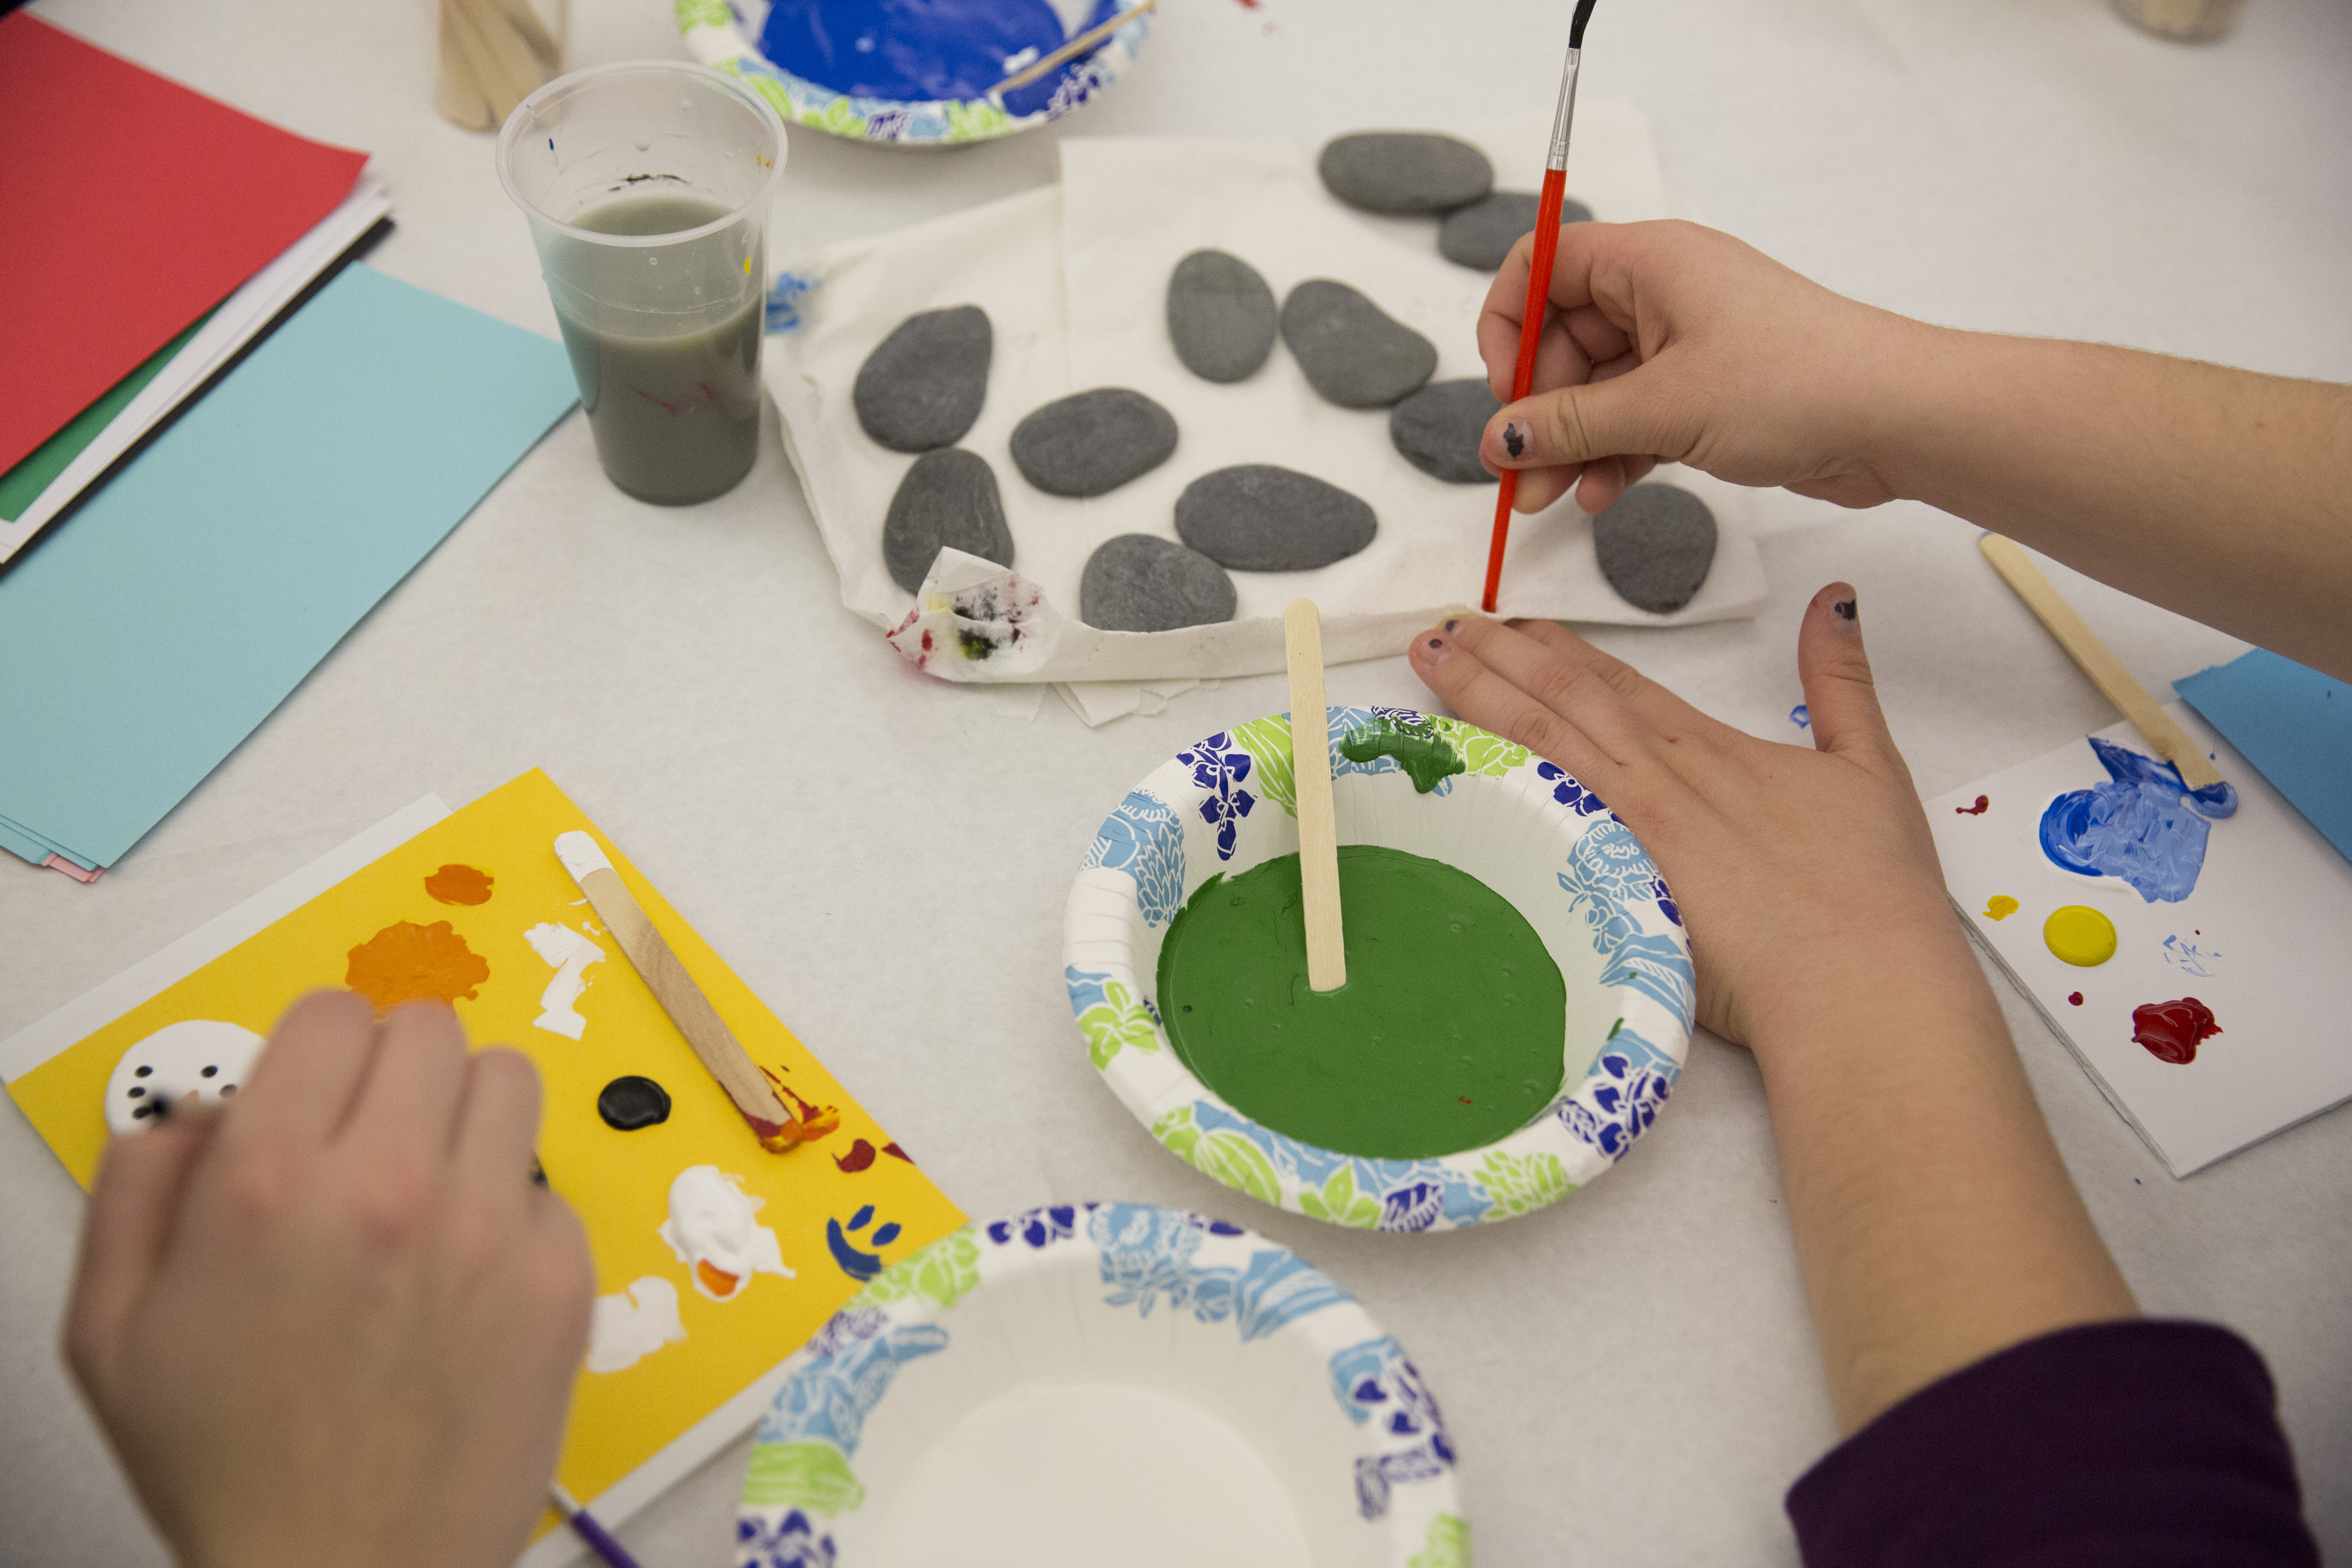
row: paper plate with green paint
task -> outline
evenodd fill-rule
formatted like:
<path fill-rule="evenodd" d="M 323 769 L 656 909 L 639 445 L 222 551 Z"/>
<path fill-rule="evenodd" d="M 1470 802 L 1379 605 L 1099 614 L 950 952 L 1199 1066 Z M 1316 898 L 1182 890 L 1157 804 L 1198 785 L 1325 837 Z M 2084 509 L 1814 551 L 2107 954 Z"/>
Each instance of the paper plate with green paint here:
<path fill-rule="evenodd" d="M 1265 1100 L 1237 1106 L 1190 1066 L 1162 1016 L 1162 953 L 1179 913 L 1212 878 L 1235 889 L 1245 873 L 1298 851 L 1289 716 L 1276 715 L 1217 733 L 1183 751 L 1129 792 L 1100 828 L 1066 906 L 1064 962 L 1067 995 L 1092 1060 L 1118 1098 L 1171 1152 L 1233 1189 L 1307 1216 L 1360 1228 L 1402 1231 L 1449 1229 L 1517 1216 L 1556 1201 L 1612 1166 L 1656 1120 L 1686 1057 L 1696 1005 L 1689 945 L 1669 889 L 1636 837 L 1591 791 L 1559 767 L 1471 724 L 1403 709 L 1331 707 L 1328 717 L 1339 843 L 1378 847 L 1457 868 L 1514 909 L 1557 971 L 1561 1027 L 1557 1078 L 1546 1076 L 1505 1127 L 1492 1128 L 1471 1147 L 1350 1152 L 1282 1129 L 1287 1110 Z M 1410 1047 L 1475 1069 L 1486 1034 L 1483 1020 Z M 1453 1079 L 1433 1070 L 1420 1092 L 1453 1097 Z M 1350 986 L 1360 971 L 1350 914 Z M 1275 994 L 1265 1012 L 1289 1016 L 1292 1005 Z M 1268 1026 L 1265 1049 L 1286 1049 L 1281 1031 Z M 1343 855 L 1343 906 L 1351 900 Z"/>
<path fill-rule="evenodd" d="M 1297 1255 L 1237 1226 L 1165 1207 L 1092 1203 L 1045 1206 L 958 1231 L 878 1275 L 791 1359 L 751 1453 L 738 1522 L 738 1568 L 1469 1568 L 1471 1558 L 1443 1415 L 1403 1350 L 1348 1293 Z"/>
<path fill-rule="evenodd" d="M 897 0 L 673 0 L 677 25 L 688 50 L 701 63 L 738 76 L 766 97 L 785 121 L 848 139 L 897 147 L 938 146 L 1001 138 L 1051 122 L 1082 106 L 1128 73 L 1150 30 L 1150 13 L 1135 14 L 1115 26 L 1131 0 L 926 0 L 919 6 Z M 1108 35 L 1034 79 L 1007 89 L 1001 84 L 1067 45 L 1107 27 Z"/>

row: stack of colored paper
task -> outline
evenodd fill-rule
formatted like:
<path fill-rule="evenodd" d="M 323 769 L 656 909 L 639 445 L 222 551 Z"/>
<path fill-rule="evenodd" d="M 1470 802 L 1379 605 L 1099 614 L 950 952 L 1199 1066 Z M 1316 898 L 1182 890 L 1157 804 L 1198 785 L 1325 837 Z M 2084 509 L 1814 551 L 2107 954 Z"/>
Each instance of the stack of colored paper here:
<path fill-rule="evenodd" d="M 21 11 L 0 20 L 0 286 L 11 305 L 0 347 L 0 563 L 5 563 L 196 395 L 381 223 L 389 206 L 380 184 L 362 174 L 367 154 L 306 141 L 137 67 Z"/>
<path fill-rule="evenodd" d="M 393 589 L 577 398 L 562 346 L 361 266 L 347 267 L 37 547 L 0 575 L 0 847 L 88 881 L 150 830 L 289 694 L 382 596 Z"/>

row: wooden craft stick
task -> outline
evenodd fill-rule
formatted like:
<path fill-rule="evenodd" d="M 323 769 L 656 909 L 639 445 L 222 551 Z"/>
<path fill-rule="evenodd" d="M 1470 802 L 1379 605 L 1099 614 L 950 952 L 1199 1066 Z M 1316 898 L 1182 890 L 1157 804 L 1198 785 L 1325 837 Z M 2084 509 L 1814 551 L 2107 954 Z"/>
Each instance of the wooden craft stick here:
<path fill-rule="evenodd" d="M 1286 606 L 1285 626 L 1293 742 L 1295 798 L 1299 832 L 1306 942 L 1310 988 L 1320 993 L 1344 986 L 1347 980 L 1318 609 L 1312 600 L 1298 597 Z"/>
<path fill-rule="evenodd" d="M 1067 61 L 1093 48 L 1127 23 L 1156 8 L 1158 0 L 1142 0 L 1134 5 L 1078 36 L 996 84 L 987 95 L 992 97 L 1030 84 Z"/>
<path fill-rule="evenodd" d="M 798 1134 L 799 1122 L 722 1020 L 589 834 L 575 830 L 556 837 L 555 853 L 607 929 L 708 1070 L 712 1074 L 768 1150 L 780 1152 L 803 1141 Z"/>
<path fill-rule="evenodd" d="M 1980 551 L 2080 667 L 2137 729 L 2157 754 L 2172 763 L 2191 790 L 2204 789 L 2222 782 L 2211 760 L 2160 707 L 2073 609 L 2019 545 L 2005 537 L 1987 532 L 1979 541 Z"/>

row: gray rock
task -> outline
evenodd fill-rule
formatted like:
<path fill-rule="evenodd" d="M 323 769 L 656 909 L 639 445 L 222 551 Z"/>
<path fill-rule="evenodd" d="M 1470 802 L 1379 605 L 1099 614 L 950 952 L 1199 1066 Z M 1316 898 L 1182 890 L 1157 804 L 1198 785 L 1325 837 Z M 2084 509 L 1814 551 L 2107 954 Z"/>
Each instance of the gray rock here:
<path fill-rule="evenodd" d="M 1539 196 L 1533 193 L 1495 192 L 1447 214 L 1440 226 L 1439 245 L 1440 253 L 1457 263 L 1490 273 L 1498 270 L 1517 240 L 1534 229 L 1539 212 Z M 1580 202 L 1565 199 L 1559 218 L 1562 225 L 1592 220 L 1591 210 Z"/>
<path fill-rule="evenodd" d="M 1374 302 L 1350 286 L 1327 279 L 1309 279 L 1295 287 L 1283 305 L 1280 320 L 1281 333 L 1313 387 L 1328 401 L 1347 408 L 1388 406 L 1423 385 L 1436 367 L 1438 353 L 1431 341 L 1386 314 Z"/>
<path fill-rule="evenodd" d="M 1176 267 L 1170 280 L 1166 309 L 1169 331 L 1178 356 L 1190 370 L 1212 383 L 1239 382 L 1256 372 L 1270 354 L 1276 333 L 1277 310 L 1271 289 L 1254 267 L 1226 252 L 1205 248 L 1188 255 Z"/>
<path fill-rule="evenodd" d="M 1231 621 L 1237 605 L 1237 594 L 1230 576 L 1213 561 L 1190 548 L 1153 536 L 1126 533 L 1108 540 L 1091 555 L 1082 574 L 1079 614 L 1087 624 L 1106 630 L 1152 632 Z"/>
<path fill-rule="evenodd" d="M 992 329 L 984 310 L 968 305 L 918 313 L 905 320 L 867 356 L 853 384 L 853 404 L 860 424 L 871 439 L 894 451 L 922 452 L 950 446 L 968 433 L 982 407 L 992 350 Z"/>
<path fill-rule="evenodd" d="M 1362 209 L 1387 214 L 1442 213 L 1480 198 L 1493 187 L 1493 169 L 1488 158 L 1475 147 L 1450 136 L 1419 132 L 1377 132 L 1344 135 L 1326 144 L 1318 158 L 1318 172 L 1328 189 L 1339 199 Z"/>
<path fill-rule="evenodd" d="M 1601 570 L 1614 590 L 1637 607 L 1664 615 L 1688 605 L 1706 579 L 1717 544 L 1717 526 L 1709 509 L 1698 497 L 1672 484 L 1646 483 L 1631 487 L 1614 506 L 1592 519 L 1594 539 Z"/>
<path fill-rule="evenodd" d="M 919 591 L 941 547 L 951 547 L 1009 567 L 1013 562 L 1013 543 L 1007 525 L 995 477 L 986 459 L 964 449 L 951 448 L 924 453 L 909 468 L 894 495 L 886 520 L 882 540 L 885 561 L 893 581 L 910 594 Z"/>
<path fill-rule="evenodd" d="M 1417 468 L 1437 479 L 1454 483 L 1497 483 L 1497 477 L 1486 471 L 1478 459 L 1479 441 L 1489 420 L 1503 405 L 1483 379 L 1463 379 L 1431 384 L 1397 404 L 1391 413 L 1390 430 L 1396 449 Z"/>
<path fill-rule="evenodd" d="M 1017 425 L 1009 441 L 1015 465 L 1033 485 L 1052 494 L 1075 497 L 1101 496 L 1164 462 L 1176 447 L 1179 430 L 1172 416 L 1158 403 L 1139 392 L 1123 388 L 1099 388 L 1066 396 L 1034 410 Z"/>
<path fill-rule="evenodd" d="M 1222 564 L 1236 570 L 1274 572 L 1314 570 L 1355 554 L 1370 542 L 1377 531 L 1377 516 L 1369 503 L 1322 480 L 1282 467 L 1241 465 L 1214 471 L 1192 482 L 1179 498 L 1174 508 L 1177 532 L 1187 545 Z"/>

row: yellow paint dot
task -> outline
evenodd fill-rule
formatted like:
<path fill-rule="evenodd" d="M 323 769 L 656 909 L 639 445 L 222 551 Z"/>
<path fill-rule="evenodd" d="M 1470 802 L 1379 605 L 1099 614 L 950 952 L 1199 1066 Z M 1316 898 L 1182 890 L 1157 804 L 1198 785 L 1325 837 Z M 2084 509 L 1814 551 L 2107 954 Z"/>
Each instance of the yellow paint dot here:
<path fill-rule="evenodd" d="M 2073 905 L 2056 909 L 2044 924 L 2043 936 L 2049 950 L 2062 961 L 2079 967 L 2093 967 L 2105 963 L 2116 952 L 2117 934 L 2112 921 L 2101 911 L 2086 906 Z"/>
<path fill-rule="evenodd" d="M 1998 921 L 2017 911 L 2021 906 L 2017 899 L 2005 895 L 1997 895 L 1990 899 L 1984 912 L 1986 918 Z"/>
<path fill-rule="evenodd" d="M 745 275 L 749 276 L 751 271 L 751 258 L 746 257 L 743 260 L 742 266 Z"/>

